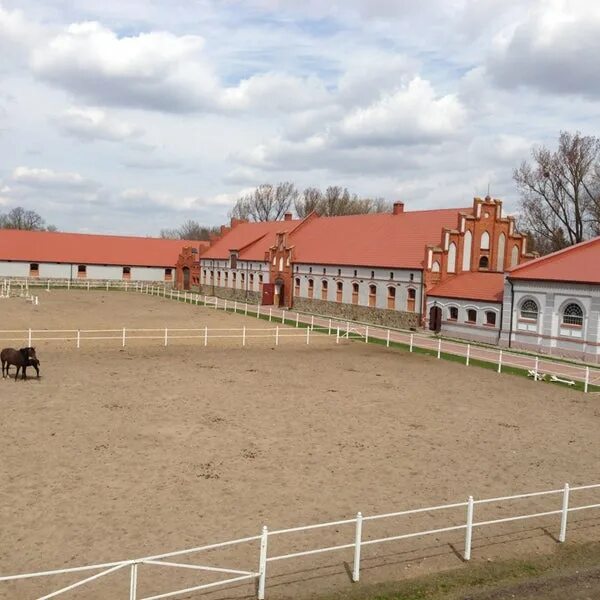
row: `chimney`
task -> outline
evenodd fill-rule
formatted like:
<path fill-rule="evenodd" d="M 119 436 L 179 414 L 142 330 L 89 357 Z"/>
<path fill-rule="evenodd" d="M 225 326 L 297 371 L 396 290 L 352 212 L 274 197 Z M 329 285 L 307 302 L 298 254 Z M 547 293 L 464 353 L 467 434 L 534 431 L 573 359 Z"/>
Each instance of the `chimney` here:
<path fill-rule="evenodd" d="M 398 202 L 394 202 L 392 214 L 394 215 L 398 215 L 403 213 L 404 211 L 404 203 L 400 201 L 396 201 Z"/>
<path fill-rule="evenodd" d="M 292 219 L 292 213 L 290 212 L 286 212 L 284 215 L 284 221 L 291 221 Z"/>

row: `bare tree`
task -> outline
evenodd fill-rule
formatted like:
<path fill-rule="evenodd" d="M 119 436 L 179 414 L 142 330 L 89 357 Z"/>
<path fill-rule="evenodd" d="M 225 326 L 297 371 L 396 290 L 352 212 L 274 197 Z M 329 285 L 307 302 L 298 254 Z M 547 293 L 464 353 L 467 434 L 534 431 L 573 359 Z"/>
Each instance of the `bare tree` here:
<path fill-rule="evenodd" d="M 170 239 L 195 240 L 205 241 L 210 239 L 211 234 L 215 234 L 219 232 L 219 227 L 209 227 L 200 225 L 196 220 L 188 220 L 182 224 L 179 228 L 172 228 L 162 229 L 160 233 L 160 237 Z"/>
<path fill-rule="evenodd" d="M 600 227 L 600 196 L 598 192 L 600 167 L 600 139 L 592 136 L 583 136 L 579 133 L 560 132 L 558 150 L 552 151 L 544 147 L 537 147 L 532 150 L 533 165 L 525 161 L 515 170 L 513 176 L 521 194 L 522 228 L 530 234 L 539 251 L 552 251 L 583 241 L 588 236 L 596 234 Z"/>
<path fill-rule="evenodd" d="M 381 198 L 361 198 L 356 195 L 351 195 L 347 189 L 339 186 L 329 186 L 324 194 L 318 188 L 306 188 L 295 204 L 296 214 L 302 219 L 313 211 L 322 216 L 333 216 L 387 212 L 391 210 L 390 203 Z"/>
<path fill-rule="evenodd" d="M 318 188 L 310 187 L 305 189 L 302 193 L 296 200 L 294 208 L 298 217 L 304 218 L 313 212 L 320 212 L 323 196 L 321 192 Z"/>
<path fill-rule="evenodd" d="M 230 217 L 241 219 L 255 221 L 274 221 L 282 219 L 297 199 L 299 195 L 294 185 L 289 182 L 283 182 L 275 186 L 268 184 L 264 184 L 257 187 L 252 193 L 238 199 L 230 213 Z"/>
<path fill-rule="evenodd" d="M 43 230 L 56 231 L 55 226 L 46 226 L 44 219 L 39 214 L 32 210 L 27 210 L 21 207 L 15 207 L 7 213 L 0 216 L 0 228 L 8 229 L 29 230 L 33 230 L 38 231 Z"/>

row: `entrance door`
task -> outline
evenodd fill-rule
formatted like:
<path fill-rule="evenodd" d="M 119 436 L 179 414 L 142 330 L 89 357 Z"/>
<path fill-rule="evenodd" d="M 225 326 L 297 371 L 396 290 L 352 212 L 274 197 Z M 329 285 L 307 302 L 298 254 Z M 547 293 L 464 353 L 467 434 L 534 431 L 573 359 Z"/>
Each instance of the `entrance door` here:
<path fill-rule="evenodd" d="M 273 304 L 279 307 L 284 307 L 284 285 L 283 280 L 279 279 L 275 281 L 274 292 L 274 297 Z"/>
<path fill-rule="evenodd" d="M 441 330 L 442 312 L 440 306 L 434 306 L 430 309 L 429 318 L 429 329 L 437 333 Z"/>
<path fill-rule="evenodd" d="M 262 305 L 273 305 L 274 301 L 274 291 L 275 285 L 271 283 L 264 283 L 262 286 Z"/>
<path fill-rule="evenodd" d="M 190 290 L 190 268 L 188 267 L 184 267 L 183 270 L 183 286 L 184 290 Z"/>

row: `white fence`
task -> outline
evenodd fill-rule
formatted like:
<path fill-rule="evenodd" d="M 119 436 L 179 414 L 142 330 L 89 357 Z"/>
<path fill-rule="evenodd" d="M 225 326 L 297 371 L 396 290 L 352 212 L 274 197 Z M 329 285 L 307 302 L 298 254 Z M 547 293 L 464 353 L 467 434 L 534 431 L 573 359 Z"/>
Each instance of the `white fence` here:
<path fill-rule="evenodd" d="M 369 546 L 451 532 L 464 531 L 463 559 L 468 562 L 472 557 L 473 532 L 479 528 L 490 527 L 501 524 L 556 516 L 557 540 L 562 543 L 566 540 L 569 514 L 600 508 L 600 503 L 573 505 L 572 501 L 574 493 L 600 489 L 600 484 L 586 485 L 571 487 L 566 483 L 563 488 L 501 497 L 475 500 L 471 495 L 466 501 L 375 515 L 363 515 L 360 511 L 352 518 L 329 522 L 270 531 L 265 525 L 259 535 L 141 558 L 84 566 L 5 576 L 0 577 L 0 583 L 64 574 L 99 571 L 93 575 L 49 593 L 37 597 L 37 600 L 47 600 L 126 568 L 130 569 L 129 600 L 156 600 L 173 597 L 245 581 L 255 581 L 257 585 L 257 600 L 264 600 L 266 593 L 268 565 L 274 562 L 339 551 L 352 551 L 352 581 L 359 582 L 362 550 Z M 234 576 L 222 580 L 147 596 L 139 596 L 140 574 L 137 569 L 141 565 L 161 566 L 176 569 L 189 569 Z M 353 525 L 352 537 L 345 543 L 284 554 L 270 555 L 269 550 L 269 541 L 276 536 L 289 536 L 296 533 L 338 527 L 344 525 Z M 421 514 L 437 514 L 450 509 L 464 509 L 462 522 L 435 528 L 413 532 L 396 533 L 382 537 L 369 537 L 369 523 Z M 244 570 L 196 564 L 174 562 L 168 559 L 215 549 L 259 542 L 255 557 L 258 563 L 258 570 Z M 497 518 L 477 520 L 479 507 L 493 504 L 496 509 L 501 503 L 541 497 L 556 498 L 556 504 L 549 510 Z"/>
<path fill-rule="evenodd" d="M 377 341 L 387 346 L 402 345 L 412 352 L 426 352 L 440 358 L 458 357 L 468 366 L 480 362 L 494 365 L 498 373 L 511 368 L 526 372 L 535 381 L 544 380 L 564 385 L 577 386 L 588 392 L 590 387 L 600 388 L 600 369 L 589 365 L 570 361 L 552 360 L 547 357 L 457 341 L 405 330 L 286 310 L 274 307 L 268 307 L 176 290 L 163 284 L 119 281 L 101 282 L 58 280 L 32 281 L 4 280 L 10 285 L 22 286 L 25 291 L 28 285 L 40 285 L 48 290 L 55 288 L 82 289 L 115 289 L 138 292 L 237 313 L 299 327 L 310 326 L 311 330 L 334 334 L 339 331 L 342 338 L 360 339 L 366 342 Z"/>
<path fill-rule="evenodd" d="M 168 346 L 169 342 L 175 340 L 201 340 L 204 346 L 208 346 L 210 340 L 223 339 L 239 340 L 241 346 L 247 346 L 248 340 L 260 338 L 272 340 L 275 346 L 279 346 L 282 338 L 300 338 L 308 345 L 314 337 L 309 326 L 305 331 L 299 332 L 292 328 L 276 325 L 274 327 L 254 328 L 247 327 L 237 328 L 178 328 L 173 327 L 157 328 L 122 328 L 79 330 L 69 329 L 51 330 L 47 329 L 39 330 L 32 329 L 24 330 L 0 330 L 0 342 L 9 342 L 22 343 L 31 346 L 40 342 L 73 342 L 77 349 L 90 342 L 101 340 L 117 340 L 122 347 L 137 340 L 160 340 L 162 345 Z M 338 330 L 335 341 L 339 343 L 341 337 Z"/>

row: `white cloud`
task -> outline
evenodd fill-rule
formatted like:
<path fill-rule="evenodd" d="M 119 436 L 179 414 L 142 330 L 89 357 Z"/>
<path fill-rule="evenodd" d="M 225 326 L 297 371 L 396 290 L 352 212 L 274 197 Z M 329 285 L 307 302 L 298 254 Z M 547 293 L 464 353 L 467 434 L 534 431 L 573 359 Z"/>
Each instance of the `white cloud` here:
<path fill-rule="evenodd" d="M 593 97 L 600 97 L 600 79 L 598 75 L 597 58 L 600 54 L 600 3 L 587 0 L 540 0 L 533 4 L 524 17 L 496 33 L 487 65 L 488 71 L 496 83 L 508 88 L 520 86 L 532 87 L 552 93 L 581 94 Z"/>
<path fill-rule="evenodd" d="M 352 112 L 342 120 L 339 128 L 341 137 L 347 142 L 366 145 L 397 145 L 436 142 L 454 135 L 463 125 L 467 113 L 455 95 L 437 96 L 430 82 L 415 76 L 406 87 L 386 95 L 366 108 L 361 108 Z"/>
<path fill-rule="evenodd" d="M 13 171 L 12 178 L 13 182 L 20 185 L 35 188 L 61 188 L 80 189 L 97 187 L 97 184 L 74 172 L 59 172 L 46 168 L 33 168 L 21 166 Z"/>
<path fill-rule="evenodd" d="M 88 107 L 84 108 L 78 107 L 70 107 L 55 119 L 62 132 L 80 139 L 88 141 L 95 140 L 122 141 L 140 137 L 144 133 L 142 129 L 110 116 L 105 110 Z"/>

